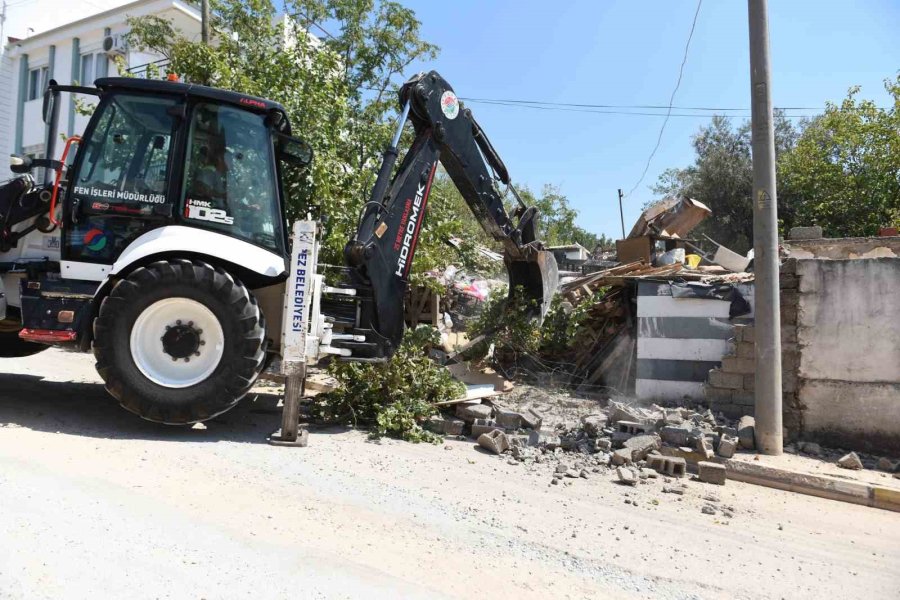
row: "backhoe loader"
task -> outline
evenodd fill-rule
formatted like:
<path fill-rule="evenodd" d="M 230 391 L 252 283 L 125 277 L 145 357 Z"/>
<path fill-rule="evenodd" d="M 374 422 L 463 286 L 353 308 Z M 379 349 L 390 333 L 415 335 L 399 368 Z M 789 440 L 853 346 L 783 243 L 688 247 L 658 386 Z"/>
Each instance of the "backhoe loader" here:
<path fill-rule="evenodd" d="M 44 97 L 44 119 L 47 125 L 46 158 L 11 157 L 11 170 L 18 175 L 0 187 L 0 357 L 24 356 L 54 346 L 92 353 L 107 390 L 127 409 L 148 420 L 171 424 L 205 421 L 234 407 L 273 359 L 385 361 L 395 352 L 403 333 L 403 302 L 437 164 L 441 162 L 483 228 L 503 245 L 511 289 L 522 288 L 542 316 L 556 287 L 556 263 L 537 238 L 538 211 L 520 201 L 510 216 L 497 184 L 514 191 L 506 168 L 470 112 L 440 75 L 433 71 L 413 76 L 399 91 L 401 118 L 359 219 L 358 229 L 345 248 L 346 267 L 340 284 L 329 286 L 317 271 L 317 223 L 301 220 L 289 228 L 285 218 L 287 169 L 305 168 L 313 158 L 309 145 L 292 134 L 288 114 L 278 102 L 183 82 L 103 77 L 91 87 L 60 85 L 51 80 Z M 55 159 L 61 93 L 93 94 L 99 99 L 83 135 L 67 138 L 59 159 Z M 401 131 L 410 120 L 416 137 L 397 168 Z M 34 173 L 39 167 L 47 173 L 39 182 Z"/>

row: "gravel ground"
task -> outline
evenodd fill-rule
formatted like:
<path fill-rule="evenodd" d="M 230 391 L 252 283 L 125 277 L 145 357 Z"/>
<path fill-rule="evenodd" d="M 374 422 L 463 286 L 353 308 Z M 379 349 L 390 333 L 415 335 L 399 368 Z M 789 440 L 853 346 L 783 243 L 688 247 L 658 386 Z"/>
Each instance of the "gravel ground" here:
<path fill-rule="evenodd" d="M 732 482 L 721 488 L 687 480 L 650 479 L 634 488 L 617 484 L 614 472 L 590 464 L 588 478 L 566 478 L 551 486 L 555 460 L 528 466 L 485 454 L 468 441 L 449 440 L 440 446 L 368 441 L 361 432 L 334 429 L 312 432 L 308 449 L 266 446 L 264 437 L 279 424 L 275 395 L 260 393 L 202 429 L 173 428 L 146 423 L 119 408 L 98 385 L 91 358 L 52 350 L 33 357 L 0 361 L 0 445 L 0 597 L 5 598 L 362 598 L 549 598 L 900 598 L 900 514 Z M 683 494 L 662 492 L 664 486 L 682 490 Z"/>

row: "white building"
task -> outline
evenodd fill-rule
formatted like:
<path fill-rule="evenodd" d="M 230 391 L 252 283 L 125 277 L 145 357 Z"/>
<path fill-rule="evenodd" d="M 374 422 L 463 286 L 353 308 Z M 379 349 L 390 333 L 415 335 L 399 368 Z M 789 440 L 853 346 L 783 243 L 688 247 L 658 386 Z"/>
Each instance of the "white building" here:
<path fill-rule="evenodd" d="M 22 12 L 15 10 L 21 6 L 10 3 L 1 34 L 7 36 L 0 60 L 0 152 L 42 156 L 46 138 L 46 128 L 42 119 L 42 94 L 49 80 L 54 79 L 61 84 L 92 85 L 96 78 L 118 75 L 114 57 L 122 56 L 128 69 L 132 70 L 164 58 L 158 55 L 131 50 L 124 46 L 122 35 L 128 32 L 127 18 L 154 14 L 169 19 L 185 36 L 200 38 L 200 10 L 191 3 L 180 0 L 139 0 L 129 3 L 113 0 L 95 0 L 90 4 L 78 1 L 37 0 L 29 3 L 30 10 Z M 59 131 L 67 135 L 82 134 L 89 117 L 76 114 L 74 100 L 70 94 L 65 94 L 60 108 Z M 98 7 L 113 6 L 101 12 L 96 12 Z"/>

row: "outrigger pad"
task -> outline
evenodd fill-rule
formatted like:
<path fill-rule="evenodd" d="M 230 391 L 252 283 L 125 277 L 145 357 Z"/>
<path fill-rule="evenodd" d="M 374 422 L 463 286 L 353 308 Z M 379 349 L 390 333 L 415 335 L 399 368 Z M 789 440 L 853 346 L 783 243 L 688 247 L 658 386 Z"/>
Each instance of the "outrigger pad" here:
<path fill-rule="evenodd" d="M 557 290 L 559 282 L 558 266 L 554 255 L 547 250 L 534 251 L 528 259 L 519 259 L 515 260 L 507 258 L 505 261 L 509 278 L 509 292 L 511 299 L 518 288 L 533 308 L 533 315 L 541 321 L 550 307 L 551 301 Z"/>

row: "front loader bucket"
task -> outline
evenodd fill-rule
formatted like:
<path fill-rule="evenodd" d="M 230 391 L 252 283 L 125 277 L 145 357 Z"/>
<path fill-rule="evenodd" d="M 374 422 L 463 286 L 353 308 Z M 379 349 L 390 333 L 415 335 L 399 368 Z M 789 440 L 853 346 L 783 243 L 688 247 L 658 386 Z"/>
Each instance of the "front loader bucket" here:
<path fill-rule="evenodd" d="M 519 289 L 524 296 L 523 299 L 531 304 L 534 308 L 535 316 L 543 319 L 549 309 L 553 297 L 557 290 L 559 281 L 558 268 L 554 255 L 550 252 L 541 250 L 533 253 L 529 259 L 505 259 L 509 280 L 509 293 L 511 298 Z"/>

